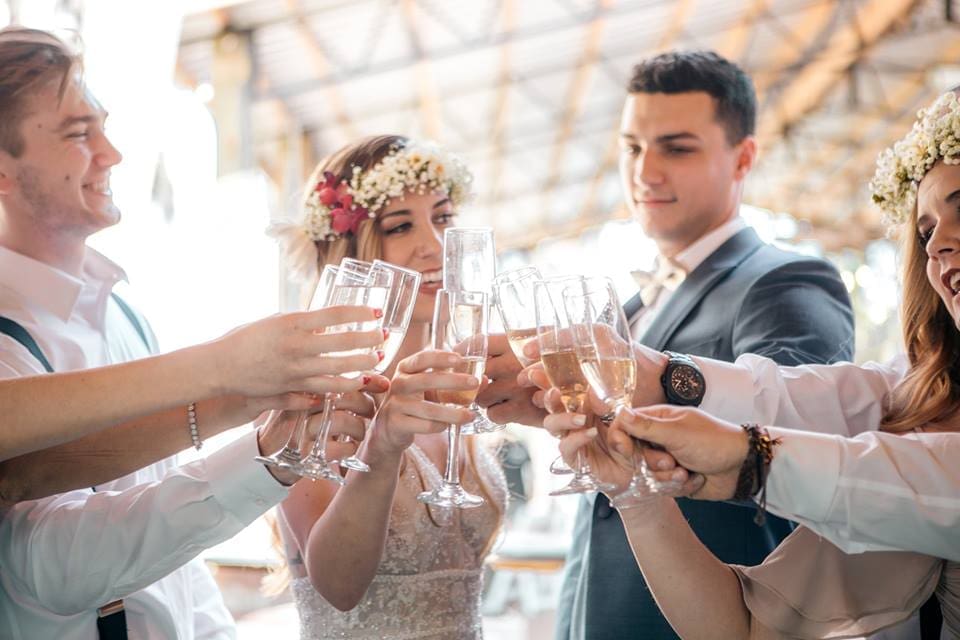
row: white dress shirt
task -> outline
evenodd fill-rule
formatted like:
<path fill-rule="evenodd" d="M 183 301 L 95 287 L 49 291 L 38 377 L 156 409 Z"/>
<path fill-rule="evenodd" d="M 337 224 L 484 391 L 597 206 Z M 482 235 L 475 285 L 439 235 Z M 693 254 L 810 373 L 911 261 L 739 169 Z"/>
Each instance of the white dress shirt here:
<path fill-rule="evenodd" d="M 802 523 L 849 553 L 877 550 L 909 550 L 960 562 L 960 472 L 955 461 L 960 460 L 960 434 L 923 432 L 900 435 L 877 432 L 887 397 L 906 372 L 906 359 L 901 357 L 886 365 L 870 363 L 861 367 L 847 363 L 782 367 L 765 358 L 747 354 L 731 364 L 703 358 L 694 358 L 703 370 L 707 387 L 701 409 L 734 423 L 755 422 L 770 426 L 771 435 L 781 437 L 767 482 L 767 506 L 771 512 Z"/>
<path fill-rule="evenodd" d="M 112 600 L 124 598 L 130 640 L 152 638 L 202 639 L 235 637 L 234 625 L 208 570 L 196 556 L 206 548 L 233 536 L 287 494 L 285 489 L 251 458 L 259 453 L 254 432 L 203 459 L 178 468 L 173 457 L 103 485 L 18 504 L 4 514 L 0 524 L 0 639 L 31 640 L 48 637 L 63 640 L 96 640 L 96 609 Z M 149 350 L 127 317 L 110 297 L 111 289 L 125 276 L 120 268 L 89 248 L 81 279 L 0 247 L 0 315 L 19 322 L 29 331 L 57 372 L 111 364 L 146 356 L 156 347 L 152 336 Z M 41 364 L 24 348 L 6 335 L 0 335 L 0 378 L 44 373 Z"/>
<path fill-rule="evenodd" d="M 681 269 L 684 274 L 690 274 L 722 245 L 740 231 L 747 227 L 746 222 L 738 215 L 701 237 L 688 247 L 681 251 L 669 261 Z M 676 287 L 682 282 L 682 278 L 675 278 L 673 287 L 665 287 L 659 294 L 653 304 L 645 308 L 632 319 L 631 328 L 631 334 L 636 339 L 641 339 L 671 297 Z M 658 264 L 668 259 L 658 255 L 657 260 Z"/>

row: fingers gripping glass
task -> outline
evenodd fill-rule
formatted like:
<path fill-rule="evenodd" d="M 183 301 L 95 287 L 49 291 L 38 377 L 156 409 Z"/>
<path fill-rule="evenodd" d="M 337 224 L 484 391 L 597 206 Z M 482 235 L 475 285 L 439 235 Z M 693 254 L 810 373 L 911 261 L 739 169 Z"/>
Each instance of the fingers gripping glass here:
<path fill-rule="evenodd" d="M 436 297 L 432 332 L 432 345 L 435 349 L 455 352 L 462 356 L 462 362 L 451 370 L 460 373 L 469 373 L 479 380 L 482 376 L 487 354 L 487 295 L 481 292 L 439 290 Z M 461 427 L 452 423 L 448 428 L 448 446 L 444 477 L 440 485 L 433 490 L 417 495 L 420 502 L 448 508 L 471 508 L 484 504 L 483 498 L 469 493 L 461 486 L 459 476 L 459 455 Z M 468 408 L 476 398 L 477 387 L 470 390 L 435 390 L 429 399 L 439 402 Z"/>
<path fill-rule="evenodd" d="M 566 288 L 563 293 L 564 307 L 572 328 L 576 352 L 580 367 L 592 390 L 609 412 L 614 413 L 623 407 L 630 408 L 636 384 L 636 363 L 633 354 L 629 325 L 612 282 L 609 278 L 586 278 L 576 286 Z M 659 483 L 647 466 L 643 453 L 644 442 L 635 441 L 638 445 L 633 459 L 634 473 L 626 489 L 616 495 L 611 502 L 616 508 L 647 499 L 653 494 L 668 493 L 677 487 L 672 483 Z"/>
<path fill-rule="evenodd" d="M 566 287 L 579 286 L 582 279 L 579 275 L 548 279 L 536 284 L 534 292 L 537 322 L 537 334 L 543 367 L 552 387 L 559 390 L 564 407 L 567 412 L 586 413 L 586 405 L 589 386 L 580 368 L 572 330 L 563 306 L 563 292 Z M 600 482 L 593 474 L 585 457 L 578 449 L 573 478 L 568 485 L 549 493 L 553 496 L 611 490 L 612 486 Z"/>
<path fill-rule="evenodd" d="M 299 411 L 296 417 L 296 424 L 290 437 L 281 451 L 270 456 L 259 456 L 254 459 L 271 467 L 287 470 L 302 476 L 303 471 L 302 452 L 305 445 L 304 437 L 308 418 L 310 414 L 308 411 Z M 316 310 L 326 306 L 326 300 L 332 288 L 338 269 L 332 265 L 326 265 L 323 270 L 316 286 L 308 310 Z"/>
<path fill-rule="evenodd" d="M 390 295 L 393 277 L 390 271 L 365 262 L 351 259 L 344 259 L 339 265 L 332 288 L 326 299 L 326 306 L 353 305 L 366 306 L 384 310 Z M 302 475 L 314 479 L 326 479 L 339 484 L 344 484 L 343 478 L 326 457 L 326 444 L 333 421 L 335 404 L 340 394 L 327 394 L 325 401 L 318 437 L 308 457 L 302 461 Z M 382 327 L 382 318 L 377 320 L 341 324 L 328 329 L 329 332 L 358 331 L 366 331 Z M 369 347 L 337 353 L 340 355 L 350 355 L 370 352 Z M 355 377 L 360 376 L 361 370 L 342 375 L 346 377 Z"/>
<path fill-rule="evenodd" d="M 381 326 L 387 333 L 383 348 L 384 357 L 373 369 L 378 373 L 384 373 L 395 358 L 405 337 L 419 292 L 421 273 L 403 268 L 381 260 L 374 260 L 372 267 L 385 270 L 392 274 L 392 282 L 385 306 Z M 361 472 L 368 472 L 370 467 L 355 454 L 336 462 L 340 467 Z M 337 440 L 349 443 L 353 439 L 345 435 Z"/>
<path fill-rule="evenodd" d="M 448 291 L 470 291 L 483 292 L 489 297 L 492 282 L 496 273 L 496 261 L 493 231 L 491 227 L 479 227 L 475 228 L 455 227 L 444 231 L 444 252 L 443 275 L 444 289 Z M 489 420 L 484 410 L 474 401 L 469 408 L 476 416 L 474 420 L 462 426 L 460 431 L 464 435 L 497 431 L 506 427 Z"/>

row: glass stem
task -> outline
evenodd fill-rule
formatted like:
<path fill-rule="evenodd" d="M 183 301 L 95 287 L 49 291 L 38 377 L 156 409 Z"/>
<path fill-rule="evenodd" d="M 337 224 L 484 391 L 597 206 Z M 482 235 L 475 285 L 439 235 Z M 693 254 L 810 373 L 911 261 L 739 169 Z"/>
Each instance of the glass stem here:
<path fill-rule="evenodd" d="M 332 424 L 335 399 L 339 398 L 340 394 L 334 393 L 326 394 L 318 438 L 314 445 L 311 456 L 326 461 L 326 444 Z"/>
<path fill-rule="evenodd" d="M 452 424 L 448 429 L 448 451 L 446 463 L 445 480 L 448 484 L 459 485 L 459 461 L 460 425 Z"/>
<path fill-rule="evenodd" d="M 301 455 L 300 451 L 307 422 L 308 411 L 302 411 L 297 414 L 296 424 L 280 455 L 282 457 L 295 457 L 299 460 Z"/>
<path fill-rule="evenodd" d="M 575 477 L 579 478 L 584 476 L 590 473 L 590 469 L 589 466 L 583 457 L 582 449 L 578 449 L 576 452 L 576 462 Z"/>

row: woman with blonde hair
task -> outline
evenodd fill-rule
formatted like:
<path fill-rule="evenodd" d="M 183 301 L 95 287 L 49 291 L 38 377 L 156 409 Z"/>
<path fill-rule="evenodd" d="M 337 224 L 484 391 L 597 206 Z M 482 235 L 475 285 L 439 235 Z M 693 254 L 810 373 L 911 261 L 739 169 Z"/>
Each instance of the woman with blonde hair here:
<path fill-rule="evenodd" d="M 448 444 L 442 431 L 452 423 L 463 424 L 473 419 L 470 410 L 427 401 L 424 392 L 437 389 L 472 389 L 480 382 L 468 375 L 443 371 L 460 357 L 452 353 L 428 350 L 434 300 L 442 282 L 442 237 L 470 192 L 471 175 L 459 160 L 439 147 L 418 143 L 400 136 L 375 136 L 351 144 L 322 161 L 307 184 L 302 220 L 273 227 L 296 273 L 313 280 L 325 264 L 336 264 L 345 257 L 369 261 L 379 259 L 422 273 L 422 283 L 408 332 L 387 375 L 392 378 L 390 392 L 376 399 L 377 411 L 357 454 L 371 467 L 368 473 L 347 472 L 345 486 L 327 482 L 299 483 L 279 508 L 279 522 L 304 638 L 481 638 L 479 610 L 482 564 L 502 523 L 506 499 L 506 482 L 494 458 L 470 437 L 460 455 L 461 479 L 466 489 L 485 498 L 484 505 L 474 509 L 443 509 L 418 503 L 417 495 L 439 483 Z"/>
<path fill-rule="evenodd" d="M 832 520 L 838 545 L 801 526 L 758 567 L 727 566 L 719 561 L 695 538 L 672 500 L 654 497 L 634 508 L 620 510 L 636 560 L 665 616 L 682 638 L 847 638 L 882 632 L 900 633 L 894 637 L 960 638 L 960 568 L 952 542 L 916 532 L 914 545 L 898 516 L 896 505 L 917 499 L 914 509 L 932 520 L 955 521 L 957 476 L 951 455 L 960 425 L 960 101 L 952 91 L 921 112 L 911 132 L 880 157 L 871 189 L 890 223 L 904 224 L 902 321 L 909 369 L 891 390 L 876 369 L 856 373 L 852 364 L 766 375 L 790 387 L 785 399 L 780 388 L 756 403 L 797 405 L 783 415 L 819 412 L 814 403 L 843 402 L 847 428 L 869 416 L 883 417 L 871 424 L 885 433 L 864 433 L 850 439 L 747 424 L 740 427 L 694 409 L 664 406 L 623 411 L 604 434 L 572 429 L 571 418 L 558 414 L 547 419 L 553 432 L 570 434 L 560 446 L 567 457 L 586 444 L 602 480 L 625 483 L 633 448 L 631 436 L 661 444 L 693 474 L 686 485 L 696 499 L 755 499 L 764 506 L 766 483 L 775 467 L 796 466 L 795 458 L 821 456 L 821 473 L 794 490 L 798 500 L 820 503 L 821 522 Z M 887 529 L 899 532 L 899 544 L 850 544 L 850 536 L 865 537 L 865 529 L 875 530 L 874 540 L 893 540 Z M 910 630 L 899 626 L 922 608 L 932 613 Z M 941 549 L 946 558 L 890 549 Z M 798 379 L 806 379 L 807 392 L 794 394 Z M 890 504 L 855 504 L 868 496 Z M 948 525 L 930 529 L 955 539 Z M 818 424 L 820 431 L 836 430 L 838 425 Z M 864 553 L 846 554 L 840 544 Z M 780 447 L 791 455 L 780 462 Z"/>

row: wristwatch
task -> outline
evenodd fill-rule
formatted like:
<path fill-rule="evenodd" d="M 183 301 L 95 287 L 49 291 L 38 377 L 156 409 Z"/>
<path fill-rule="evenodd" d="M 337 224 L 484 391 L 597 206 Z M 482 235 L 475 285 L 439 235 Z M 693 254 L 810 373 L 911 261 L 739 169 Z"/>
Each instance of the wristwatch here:
<path fill-rule="evenodd" d="M 669 359 L 660 380 L 668 403 L 675 405 L 698 406 L 704 397 L 706 386 L 704 377 L 698 366 L 689 356 L 668 351 L 664 351 Z"/>

